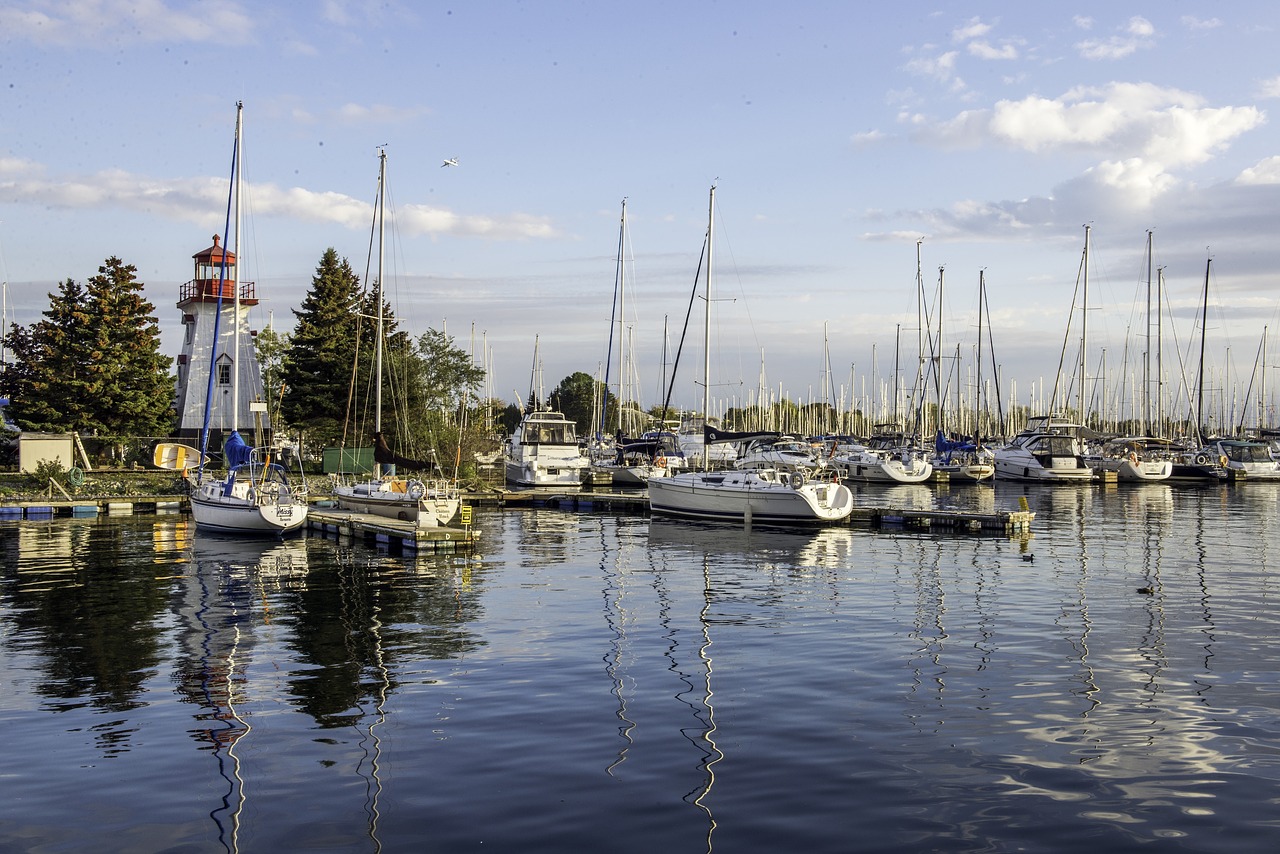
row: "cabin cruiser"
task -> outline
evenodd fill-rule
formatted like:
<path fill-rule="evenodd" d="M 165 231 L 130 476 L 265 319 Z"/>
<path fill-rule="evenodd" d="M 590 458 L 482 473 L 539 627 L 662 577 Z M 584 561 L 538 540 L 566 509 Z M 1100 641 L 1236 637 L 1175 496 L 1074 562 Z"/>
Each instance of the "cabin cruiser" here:
<path fill-rule="evenodd" d="M 1081 425 L 1059 420 L 1051 416 L 1033 416 L 1028 419 L 1027 426 L 1006 445 L 994 450 L 996 477 L 1000 479 L 1049 483 L 1087 483 L 1093 479 L 1094 473 L 1087 463 L 1081 434 L 1086 428 Z"/>

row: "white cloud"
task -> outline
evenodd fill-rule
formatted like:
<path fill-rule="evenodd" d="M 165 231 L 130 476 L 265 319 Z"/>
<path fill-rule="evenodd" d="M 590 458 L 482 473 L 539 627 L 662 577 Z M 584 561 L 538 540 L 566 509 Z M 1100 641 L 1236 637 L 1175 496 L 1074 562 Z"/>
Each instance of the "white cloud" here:
<path fill-rule="evenodd" d="M 1152 47 L 1155 28 L 1148 20 L 1140 16 L 1133 16 L 1121 29 L 1121 34 L 1105 39 L 1089 39 L 1075 44 L 1082 58 L 1093 60 L 1118 59 L 1131 55 L 1140 48 Z"/>
<path fill-rule="evenodd" d="M 1261 161 L 1254 166 L 1243 170 L 1234 183 L 1241 185 L 1280 184 L 1280 156 L 1272 156 Z"/>
<path fill-rule="evenodd" d="M 1263 98 L 1280 98 L 1280 76 L 1261 81 L 1259 95 Z"/>
<path fill-rule="evenodd" d="M 910 60 L 905 68 L 912 73 L 935 79 L 941 82 L 947 82 L 954 74 L 958 52 L 950 51 L 935 57 L 922 57 Z"/>
<path fill-rule="evenodd" d="M 1018 51 L 1013 44 L 1006 42 L 997 47 L 990 45 L 987 41 L 978 40 L 969 43 L 968 48 L 969 53 L 977 58 L 989 60 L 1010 60 L 1018 58 Z"/>
<path fill-rule="evenodd" d="M 10 38 L 51 45 L 83 47 L 105 46 L 114 48 L 123 42 L 181 42 L 243 44 L 253 39 L 253 17 L 233 0 L 210 0 L 180 8 L 164 0 L 27 0 L 23 3 L 10 3 L 0 10 L 0 29 Z"/>
<path fill-rule="evenodd" d="M 368 122 L 393 123 L 415 119 L 430 112 L 424 107 L 399 107 L 383 104 L 366 105 L 347 103 L 338 108 L 334 113 L 335 118 L 341 122 L 354 125 Z"/>
<path fill-rule="evenodd" d="M 1121 204 L 1147 205 L 1174 185 L 1173 171 L 1207 161 L 1242 134 L 1263 124 L 1265 115 L 1254 107 L 1207 107 L 1199 96 L 1179 90 L 1147 84 L 1113 83 L 1101 88 L 1079 87 L 1053 99 L 1032 96 L 1016 101 L 1000 101 L 989 109 L 964 111 L 948 122 L 937 124 L 917 123 L 917 137 L 946 146 L 971 147 L 997 145 L 1045 155 L 1069 150 L 1101 158 L 1080 180 L 1093 187 L 1107 187 L 1118 192 Z"/>
<path fill-rule="evenodd" d="M 871 130 L 855 134 L 852 138 L 853 144 L 857 147 L 866 147 L 880 143 L 889 138 L 885 133 L 879 130 Z"/>
<path fill-rule="evenodd" d="M 1073 19 L 1073 24 L 1078 28 L 1084 30 L 1091 30 L 1095 21 L 1091 17 L 1085 16 L 1075 16 Z"/>
<path fill-rule="evenodd" d="M 992 29 L 992 25 L 983 23 L 979 18 L 975 17 L 951 32 L 953 43 L 960 43 L 985 36 Z"/>
<path fill-rule="evenodd" d="M 1202 19 L 1189 15 L 1184 15 L 1180 20 L 1183 26 L 1192 30 L 1202 30 L 1219 28 L 1222 24 L 1221 20 L 1217 18 Z"/>
<path fill-rule="evenodd" d="M 128 210 L 215 227 L 222 225 L 228 186 L 225 178 L 196 178 L 165 182 L 116 169 L 60 181 L 41 178 L 39 165 L 11 157 L 0 160 L 0 203 L 24 203 L 66 209 Z M 518 213 L 502 215 L 466 215 L 424 205 L 410 204 L 401 206 L 397 222 L 403 235 L 453 234 L 503 240 L 548 238 L 558 234 L 547 217 Z M 373 217 L 371 204 L 339 193 L 314 191 L 298 187 L 282 188 L 272 184 L 256 184 L 246 188 L 255 215 L 311 222 L 335 223 L 354 230 L 366 230 Z"/>
<path fill-rule="evenodd" d="M 1202 162 L 1235 137 L 1265 121 L 1262 112 L 1252 107 L 1206 107 L 1200 97 L 1180 90 L 1147 84 L 1113 83 L 1103 87 L 1077 87 L 1054 99 L 1032 96 L 1016 101 L 1002 100 L 989 109 L 963 112 L 947 123 L 928 128 L 923 132 L 941 144 L 971 146 L 993 142 L 1033 152 L 1067 148 L 1098 153 L 1104 156 L 1142 154 L 1172 166 Z"/>

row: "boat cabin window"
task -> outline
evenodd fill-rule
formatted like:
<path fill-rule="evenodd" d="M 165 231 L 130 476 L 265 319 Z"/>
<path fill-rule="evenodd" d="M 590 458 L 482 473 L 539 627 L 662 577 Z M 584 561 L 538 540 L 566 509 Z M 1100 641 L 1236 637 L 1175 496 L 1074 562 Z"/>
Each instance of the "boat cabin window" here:
<path fill-rule="evenodd" d="M 1030 450 L 1037 454 L 1046 454 L 1058 457 L 1064 457 L 1075 456 L 1076 452 L 1073 437 L 1053 434 L 1041 436 Z"/>
<path fill-rule="evenodd" d="M 549 444 L 575 444 L 576 440 L 572 423 L 538 424 L 532 425 L 530 441 L 534 443 Z"/>
<path fill-rule="evenodd" d="M 1228 458 L 1233 461 L 1243 463 L 1263 463 L 1272 462 L 1266 447 L 1262 445 L 1222 445 L 1223 450 Z"/>

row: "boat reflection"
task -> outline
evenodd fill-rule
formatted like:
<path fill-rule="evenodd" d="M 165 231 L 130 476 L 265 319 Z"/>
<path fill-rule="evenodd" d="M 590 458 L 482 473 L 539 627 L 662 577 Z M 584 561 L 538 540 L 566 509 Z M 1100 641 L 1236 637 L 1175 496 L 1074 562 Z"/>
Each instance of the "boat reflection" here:
<path fill-rule="evenodd" d="M 728 556 L 747 557 L 761 561 L 763 567 L 818 567 L 826 569 L 838 569 L 849 565 L 853 554 L 855 533 L 850 527 L 834 526 L 804 530 L 760 527 L 747 528 L 654 517 L 649 521 L 649 546 L 658 549 L 679 549 L 718 559 Z"/>

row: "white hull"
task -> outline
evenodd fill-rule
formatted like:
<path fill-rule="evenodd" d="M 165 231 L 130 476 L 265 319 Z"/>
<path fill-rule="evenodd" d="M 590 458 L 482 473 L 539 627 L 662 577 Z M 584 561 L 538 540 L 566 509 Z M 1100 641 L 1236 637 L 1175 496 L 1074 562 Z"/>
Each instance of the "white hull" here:
<path fill-rule="evenodd" d="M 357 484 L 336 486 L 332 492 L 341 509 L 415 523 L 419 527 L 437 527 L 447 525 L 459 512 L 461 501 L 456 492 L 446 485 L 429 488 L 420 481 L 411 481 L 404 484 L 403 491 L 397 491 L 387 482 L 374 481 Z"/>
<path fill-rule="evenodd" d="M 691 472 L 654 480 L 648 484 L 651 512 L 670 516 L 767 524 L 820 524 L 840 521 L 848 517 L 853 507 L 852 493 L 844 485 L 825 482 L 807 482 L 799 475 L 788 476 L 784 473 L 749 471 L 725 471 L 721 472 Z"/>
<path fill-rule="evenodd" d="M 1094 474 L 1093 470 L 1077 463 L 1073 458 L 1054 458 L 1052 467 L 1046 467 L 1030 454 L 1003 455 L 997 453 L 995 465 L 995 475 L 997 479 L 1049 483 L 1087 483 L 1092 481 Z"/>
<path fill-rule="evenodd" d="M 1121 459 L 1103 461 L 1098 466 L 1105 471 L 1115 471 L 1118 481 L 1131 482 L 1156 482 L 1168 480 L 1173 472 L 1173 462 L 1168 460 L 1140 460 Z"/>
<path fill-rule="evenodd" d="M 836 459 L 832 461 L 832 466 L 841 471 L 843 476 L 847 479 L 865 482 L 892 483 L 921 483 L 926 481 L 932 476 L 933 466 L 924 460 L 916 459 L 907 464 L 900 460 L 864 459 Z"/>
<path fill-rule="evenodd" d="M 571 461 L 559 460 L 550 461 L 534 458 L 521 461 L 507 460 L 505 467 L 505 478 L 508 483 L 521 486 L 540 487 L 580 487 L 584 472 L 588 465 L 586 458 Z"/>
<path fill-rule="evenodd" d="M 224 494 L 225 480 L 207 481 L 193 492 L 190 502 L 193 517 L 198 527 L 206 530 L 226 533 L 281 534 L 297 529 L 305 523 L 309 506 L 302 500 L 297 500 L 290 496 L 280 496 L 271 500 L 259 500 L 246 494 L 234 485 L 230 496 Z"/>
<path fill-rule="evenodd" d="M 966 481 L 979 482 L 994 479 L 995 471 L 995 465 L 988 463 L 961 463 L 959 464 L 935 465 L 934 470 L 947 474 L 952 481 Z"/>

